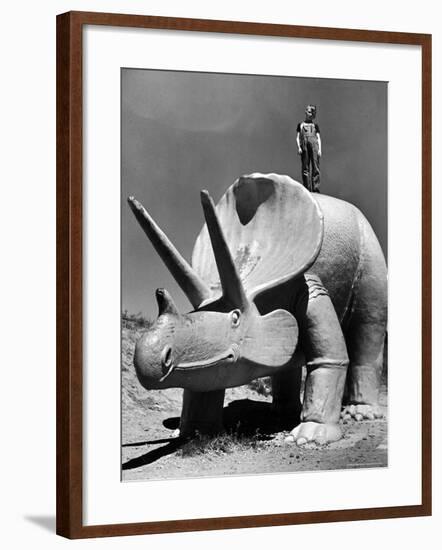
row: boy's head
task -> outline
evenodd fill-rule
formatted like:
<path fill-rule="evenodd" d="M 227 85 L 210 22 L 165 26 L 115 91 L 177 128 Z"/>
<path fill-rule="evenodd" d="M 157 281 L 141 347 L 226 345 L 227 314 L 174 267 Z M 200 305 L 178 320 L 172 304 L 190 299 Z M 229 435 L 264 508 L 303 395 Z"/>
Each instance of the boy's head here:
<path fill-rule="evenodd" d="M 307 119 L 309 120 L 313 120 L 316 116 L 316 112 L 317 110 L 316 105 L 314 105 L 310 104 L 306 106 L 305 114 Z"/>

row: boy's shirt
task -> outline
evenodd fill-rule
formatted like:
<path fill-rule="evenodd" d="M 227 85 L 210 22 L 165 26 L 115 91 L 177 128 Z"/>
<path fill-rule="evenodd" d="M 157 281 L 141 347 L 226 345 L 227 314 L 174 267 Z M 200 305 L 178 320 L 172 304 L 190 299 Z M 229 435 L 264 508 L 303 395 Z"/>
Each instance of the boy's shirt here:
<path fill-rule="evenodd" d="M 296 131 L 303 137 L 307 138 L 312 137 L 316 137 L 316 135 L 320 133 L 319 125 L 317 123 L 304 121 L 299 123 L 298 123 Z"/>

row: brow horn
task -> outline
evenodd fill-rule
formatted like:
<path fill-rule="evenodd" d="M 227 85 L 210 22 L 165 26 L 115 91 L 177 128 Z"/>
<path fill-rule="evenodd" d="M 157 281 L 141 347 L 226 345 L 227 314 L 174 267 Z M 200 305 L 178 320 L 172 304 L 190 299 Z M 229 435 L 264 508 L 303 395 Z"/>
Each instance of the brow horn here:
<path fill-rule="evenodd" d="M 230 305 L 243 309 L 247 308 L 249 302 L 246 296 L 242 282 L 238 273 L 219 221 L 213 201 L 209 194 L 206 190 L 201 190 L 201 201 L 217 267 L 223 292 L 223 296 Z"/>
<path fill-rule="evenodd" d="M 205 300 L 211 297 L 211 292 L 207 286 L 190 265 L 181 255 L 171 242 L 150 216 L 141 203 L 131 196 L 128 200 L 129 205 L 140 225 L 178 284 L 186 295 L 195 309 Z"/>

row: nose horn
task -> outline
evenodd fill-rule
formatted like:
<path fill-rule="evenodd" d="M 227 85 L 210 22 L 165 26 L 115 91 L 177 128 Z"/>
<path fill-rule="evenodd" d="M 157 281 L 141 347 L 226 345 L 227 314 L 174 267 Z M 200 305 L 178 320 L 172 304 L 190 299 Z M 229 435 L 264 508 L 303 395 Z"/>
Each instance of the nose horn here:
<path fill-rule="evenodd" d="M 178 310 L 175 304 L 168 291 L 162 288 L 158 288 L 156 291 L 156 297 L 158 305 L 159 311 L 159 316 L 165 314 L 169 314 L 178 316 L 179 314 Z"/>

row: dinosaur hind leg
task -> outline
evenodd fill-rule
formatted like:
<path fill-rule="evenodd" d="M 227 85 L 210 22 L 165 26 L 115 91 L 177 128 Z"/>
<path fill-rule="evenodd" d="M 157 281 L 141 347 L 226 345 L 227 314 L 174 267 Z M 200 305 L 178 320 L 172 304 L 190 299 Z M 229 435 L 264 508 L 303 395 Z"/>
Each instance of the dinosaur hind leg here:
<path fill-rule="evenodd" d="M 384 416 L 378 404 L 380 383 L 383 364 L 383 355 L 385 328 L 383 324 L 376 324 L 361 321 L 347 333 L 347 346 L 350 362 L 348 371 L 342 416 L 345 418 L 349 416 L 359 420 L 366 419 L 370 420 Z"/>
<path fill-rule="evenodd" d="M 369 224 L 365 221 L 361 228 L 363 232 L 362 258 L 360 264 L 360 276 L 354 289 L 354 297 L 346 334 L 346 342 L 350 362 L 346 386 L 345 399 L 346 404 L 342 416 L 350 415 L 357 420 L 368 419 L 381 415 L 378 401 L 381 375 L 382 371 L 384 342 L 387 323 L 387 272 L 384 257 L 379 244 Z"/>

